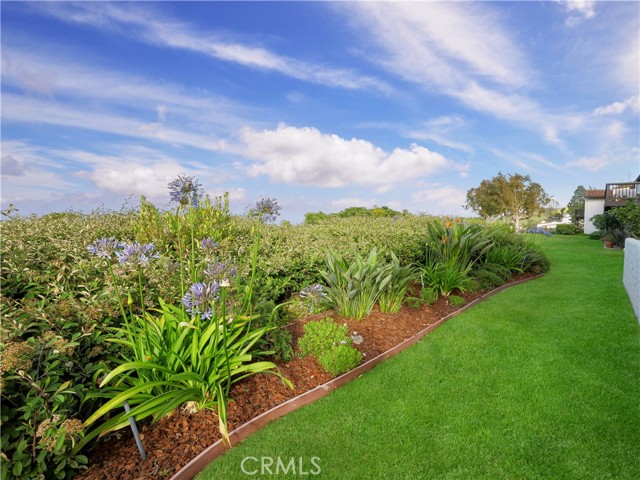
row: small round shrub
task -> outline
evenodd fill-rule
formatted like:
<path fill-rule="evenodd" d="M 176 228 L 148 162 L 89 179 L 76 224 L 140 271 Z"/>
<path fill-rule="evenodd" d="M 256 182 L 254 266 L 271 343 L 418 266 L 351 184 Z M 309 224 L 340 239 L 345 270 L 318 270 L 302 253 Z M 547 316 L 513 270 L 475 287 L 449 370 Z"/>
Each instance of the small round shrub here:
<path fill-rule="evenodd" d="M 420 298 L 425 304 L 430 305 L 436 302 L 439 296 L 439 291 L 434 288 L 423 288 L 420 293 Z"/>
<path fill-rule="evenodd" d="M 458 307 L 462 306 L 466 303 L 464 299 L 464 298 L 461 297 L 456 295 L 450 295 L 448 298 L 448 302 L 452 305 L 456 307 Z"/>
<path fill-rule="evenodd" d="M 595 231 L 590 234 L 589 233 L 589 238 L 593 240 L 599 240 L 602 238 L 603 234 L 603 232 L 599 231 Z"/>
<path fill-rule="evenodd" d="M 556 226 L 556 233 L 560 235 L 572 235 L 576 234 L 576 229 L 575 225 L 571 224 L 559 224 L 557 225 Z"/>
<path fill-rule="evenodd" d="M 500 276 L 493 272 L 489 270 L 483 269 L 472 271 L 471 275 L 475 282 L 479 290 L 491 290 L 503 284 L 504 282 Z"/>
<path fill-rule="evenodd" d="M 425 303 L 422 298 L 416 297 L 407 297 L 405 300 L 405 304 L 411 308 L 416 309 L 418 309 Z"/>
<path fill-rule="evenodd" d="M 493 273 L 499 277 L 501 281 L 499 284 L 500 286 L 511 278 L 511 271 L 506 267 L 499 264 L 491 263 L 485 263 L 478 269 L 488 271 Z"/>
<path fill-rule="evenodd" d="M 362 355 L 360 351 L 345 343 L 346 344 L 341 344 L 335 345 L 318 356 L 318 361 L 321 367 L 328 373 L 335 376 L 345 373 L 353 369 L 359 365 L 362 359 Z"/>
<path fill-rule="evenodd" d="M 348 336 L 348 329 L 346 325 L 338 325 L 330 318 L 328 317 L 320 321 L 311 321 L 304 325 L 304 334 L 298 343 L 301 356 L 303 357 L 310 354 L 317 357 L 324 352 L 343 341 L 349 344 L 351 340 Z"/>

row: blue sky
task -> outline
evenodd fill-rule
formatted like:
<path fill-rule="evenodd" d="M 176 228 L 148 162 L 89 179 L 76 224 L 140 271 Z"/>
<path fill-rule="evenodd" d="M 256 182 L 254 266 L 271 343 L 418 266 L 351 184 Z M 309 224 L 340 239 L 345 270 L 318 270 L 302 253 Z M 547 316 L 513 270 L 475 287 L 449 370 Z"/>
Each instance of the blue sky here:
<path fill-rule="evenodd" d="M 640 59 L 640 2 L 573 2 L 410 2 L 406 3 L 326 2 L 2 2 L 2 208 L 13 202 L 23 214 L 77 209 L 119 208 L 129 196 L 134 205 L 143 194 L 161 207 L 168 206 L 167 183 L 180 173 L 196 175 L 211 196 L 229 191 L 233 211 L 241 213 L 263 195 L 278 198 L 283 218 L 299 222 L 306 211 L 338 211 L 351 206 L 385 205 L 414 212 L 461 214 L 466 191 L 500 172 L 528 174 L 564 206 L 578 184 L 602 188 L 606 182 L 630 181 L 640 174 Z"/>

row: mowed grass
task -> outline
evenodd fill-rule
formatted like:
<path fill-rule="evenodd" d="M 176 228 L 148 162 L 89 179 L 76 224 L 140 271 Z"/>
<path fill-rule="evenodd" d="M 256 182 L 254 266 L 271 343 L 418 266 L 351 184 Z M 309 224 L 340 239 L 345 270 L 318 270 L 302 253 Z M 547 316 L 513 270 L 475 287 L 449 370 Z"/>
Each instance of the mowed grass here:
<path fill-rule="evenodd" d="M 315 478 L 356 479 L 640 479 L 640 328 L 622 284 L 623 252 L 603 250 L 602 243 L 583 237 L 557 237 L 540 239 L 552 262 L 552 270 L 542 278 L 508 289 L 445 323 L 417 344 L 321 400 L 291 414 L 261 430 L 217 460 L 198 476 L 199 480 L 227 478 L 293 478 L 319 470 L 311 462 L 313 456 L 322 473 Z M 287 474 L 275 475 L 278 457 L 286 465 L 295 458 L 295 476 L 290 464 Z M 261 470 L 261 457 L 275 461 L 269 470 Z"/>

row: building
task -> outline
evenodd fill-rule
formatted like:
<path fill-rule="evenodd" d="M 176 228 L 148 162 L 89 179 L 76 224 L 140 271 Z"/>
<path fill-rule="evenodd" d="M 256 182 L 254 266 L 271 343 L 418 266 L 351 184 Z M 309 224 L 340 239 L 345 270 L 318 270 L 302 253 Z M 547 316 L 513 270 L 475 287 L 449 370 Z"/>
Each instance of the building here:
<path fill-rule="evenodd" d="M 599 214 L 616 207 L 625 205 L 630 198 L 640 204 L 640 174 L 634 182 L 618 183 L 607 183 L 604 189 L 594 189 L 586 190 L 585 195 L 584 224 L 584 233 L 589 234 L 597 230 L 592 223 L 591 219 L 594 215 Z"/>

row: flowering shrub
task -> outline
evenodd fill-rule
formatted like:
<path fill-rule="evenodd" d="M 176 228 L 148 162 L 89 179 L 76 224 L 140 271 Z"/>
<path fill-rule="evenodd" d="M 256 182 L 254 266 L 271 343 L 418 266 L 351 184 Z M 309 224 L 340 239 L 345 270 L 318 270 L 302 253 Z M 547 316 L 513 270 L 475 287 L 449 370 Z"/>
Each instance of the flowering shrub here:
<path fill-rule="evenodd" d="M 31 337 L 27 340 L 6 342 L 1 355 L 0 370 L 2 374 L 2 460 L 0 464 L 1 477 L 5 479 L 14 478 L 71 478 L 74 471 L 87 463 L 87 457 L 74 453 L 73 448 L 84 435 L 81 419 L 76 418 L 83 395 L 82 384 L 74 381 L 81 378 L 80 372 L 85 373 L 82 364 L 88 360 L 78 356 L 79 342 L 64 338 L 51 331 L 47 331 L 38 337 Z M 78 341 L 79 333 L 73 336 Z"/>

